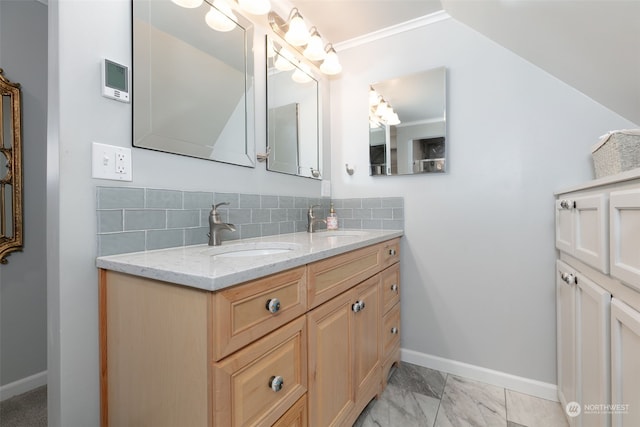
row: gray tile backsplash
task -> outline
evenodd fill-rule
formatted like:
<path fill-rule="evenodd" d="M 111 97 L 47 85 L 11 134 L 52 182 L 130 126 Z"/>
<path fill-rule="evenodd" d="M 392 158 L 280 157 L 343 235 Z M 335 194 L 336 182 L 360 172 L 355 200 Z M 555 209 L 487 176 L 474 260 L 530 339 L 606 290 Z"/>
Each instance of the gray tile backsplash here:
<path fill-rule="evenodd" d="M 304 231 L 306 227 L 306 211 L 310 205 L 322 205 L 316 210 L 316 216 L 322 218 L 328 214 L 330 202 L 334 203 L 340 228 L 365 229 L 404 229 L 404 202 L 402 197 L 332 199 L 290 196 L 211 192 L 199 192 L 127 187 L 97 187 L 98 255 L 106 255 L 207 243 L 208 217 L 212 204 L 226 202 L 230 204 L 219 208 L 223 221 L 233 223 L 237 231 L 223 233 L 223 241 Z"/>

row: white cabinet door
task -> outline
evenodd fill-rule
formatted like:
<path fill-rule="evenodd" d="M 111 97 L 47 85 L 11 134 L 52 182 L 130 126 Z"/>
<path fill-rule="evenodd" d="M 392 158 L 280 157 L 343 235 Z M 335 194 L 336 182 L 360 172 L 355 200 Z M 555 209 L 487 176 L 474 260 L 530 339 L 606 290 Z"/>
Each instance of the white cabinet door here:
<path fill-rule="evenodd" d="M 575 197 L 564 197 L 556 201 L 556 247 L 560 250 L 575 257 L 606 274 L 609 272 L 609 248 L 608 241 L 609 225 L 607 203 L 607 197 L 605 193 Z"/>
<path fill-rule="evenodd" d="M 614 427 L 635 427 L 640 426 L 640 313 L 614 297 L 611 304 L 611 334 L 612 397 L 612 401 L 614 412 L 612 418 Z"/>
<path fill-rule="evenodd" d="M 556 213 L 555 218 L 555 222 L 556 230 L 555 234 L 556 238 L 556 248 L 566 253 L 573 254 L 574 248 L 574 223 L 573 218 L 574 200 L 564 198 L 555 201 L 555 209 Z"/>
<path fill-rule="evenodd" d="M 574 211 L 575 227 L 574 254 L 577 258 L 606 274 L 609 272 L 609 255 L 608 234 L 609 226 L 607 204 L 607 198 L 605 194 L 598 194 L 589 196 L 579 197 L 575 199 L 575 207 Z"/>
<path fill-rule="evenodd" d="M 610 202 L 610 218 L 611 238 L 610 243 L 611 261 L 611 275 L 640 291 L 640 189 L 612 192 Z"/>
<path fill-rule="evenodd" d="M 577 401 L 576 384 L 576 337 L 575 333 L 576 329 L 576 307 L 575 274 L 569 266 L 561 261 L 557 261 L 556 283 L 557 301 L 557 356 L 558 396 L 563 408 L 570 402 Z"/>
<path fill-rule="evenodd" d="M 610 367 L 610 310 L 611 294 L 581 274 L 577 272 L 576 303 L 576 324 L 577 374 L 576 378 L 577 400 L 582 406 L 594 404 L 610 404 L 610 386 L 611 382 Z M 610 415 L 604 411 L 590 413 L 584 409 L 577 421 L 580 427 L 610 427 Z"/>

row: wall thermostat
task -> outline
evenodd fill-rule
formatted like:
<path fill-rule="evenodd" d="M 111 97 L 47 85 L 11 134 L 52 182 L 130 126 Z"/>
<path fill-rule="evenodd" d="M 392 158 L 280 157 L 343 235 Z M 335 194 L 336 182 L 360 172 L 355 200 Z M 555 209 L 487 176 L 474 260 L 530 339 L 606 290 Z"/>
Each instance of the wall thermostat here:
<path fill-rule="evenodd" d="M 109 60 L 104 59 L 102 69 L 102 95 L 105 97 L 128 103 L 130 100 L 129 68 L 125 66 Z"/>

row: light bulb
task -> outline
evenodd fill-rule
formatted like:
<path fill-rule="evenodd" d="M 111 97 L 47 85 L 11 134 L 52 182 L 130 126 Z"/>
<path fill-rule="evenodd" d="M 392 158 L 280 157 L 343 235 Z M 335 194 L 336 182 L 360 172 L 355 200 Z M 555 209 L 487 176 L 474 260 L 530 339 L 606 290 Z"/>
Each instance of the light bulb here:
<path fill-rule="evenodd" d="M 263 15 L 268 13 L 271 9 L 271 5 L 269 0 L 238 0 L 239 5 L 241 8 L 249 13 L 256 15 Z"/>
<path fill-rule="evenodd" d="M 322 60 L 327 56 L 322 44 L 322 40 L 315 27 L 311 30 L 311 35 L 306 48 L 303 53 L 306 58 L 313 61 L 318 61 Z"/>
<path fill-rule="evenodd" d="M 321 70 L 324 74 L 331 75 L 339 74 L 342 70 L 342 66 L 339 62 L 335 49 L 330 45 L 327 51 L 327 55 L 320 67 Z"/>
<path fill-rule="evenodd" d="M 306 25 L 304 21 L 296 8 L 294 13 L 289 23 L 289 28 L 284 37 L 287 42 L 293 46 L 302 46 L 306 45 L 310 37 L 309 32 Z"/>
<path fill-rule="evenodd" d="M 236 23 L 233 21 L 238 19 L 234 14 L 230 6 L 222 0 L 215 0 L 209 11 L 205 16 L 205 20 L 208 26 L 217 31 L 224 32 L 231 31 L 236 28 Z"/>
<path fill-rule="evenodd" d="M 385 114 L 387 110 L 388 109 L 387 104 L 384 100 L 382 100 L 376 109 L 375 112 L 376 115 L 382 118 L 384 118 Z"/>
<path fill-rule="evenodd" d="M 397 125 L 401 123 L 401 122 L 397 113 L 394 112 L 394 113 L 388 116 L 387 120 L 387 124 L 391 126 L 392 125 Z"/>
<path fill-rule="evenodd" d="M 200 6 L 203 2 L 203 0 L 172 0 L 172 2 L 182 7 L 187 8 L 196 8 Z"/>
<path fill-rule="evenodd" d="M 369 97 L 369 105 L 372 106 L 376 105 L 380 100 L 381 97 L 380 96 L 373 88 L 370 88 Z"/>
<path fill-rule="evenodd" d="M 300 83 L 306 83 L 311 81 L 312 79 L 310 75 L 310 70 L 305 64 L 299 63 L 296 69 L 292 75 L 292 78 L 295 82 Z"/>
<path fill-rule="evenodd" d="M 289 71 L 295 68 L 293 56 L 289 51 L 282 47 L 278 53 L 277 52 L 277 57 L 274 65 L 278 70 L 283 71 Z"/>

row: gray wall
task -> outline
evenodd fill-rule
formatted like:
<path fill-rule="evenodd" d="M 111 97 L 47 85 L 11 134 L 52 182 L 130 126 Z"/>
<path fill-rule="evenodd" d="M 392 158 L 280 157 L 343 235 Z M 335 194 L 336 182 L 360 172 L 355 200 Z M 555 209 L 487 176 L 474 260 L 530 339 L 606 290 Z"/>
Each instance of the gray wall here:
<path fill-rule="evenodd" d="M 618 116 L 562 82 L 453 19 L 447 20 L 338 52 L 346 73 L 332 84 L 332 164 L 357 164 L 356 175 L 348 176 L 342 168 L 334 168 L 332 176 L 336 198 L 398 195 L 405 198 L 405 234 L 402 257 L 403 297 L 403 348 L 424 356 L 424 360 L 447 359 L 555 385 L 554 191 L 564 186 L 593 179 L 589 148 L 608 130 L 638 126 Z M 448 173 L 391 177 L 370 177 L 367 173 L 367 105 L 369 84 L 441 66 L 448 67 L 447 133 Z"/>
<path fill-rule="evenodd" d="M 46 371 L 47 340 L 46 305 L 47 292 L 46 283 L 46 218 L 45 199 L 47 68 L 47 6 L 32 0 L 28 1 L 0 1 L 0 68 L 4 69 L 5 77 L 22 85 L 23 120 L 24 214 L 24 251 L 11 254 L 6 265 L 0 265 L 0 387 Z"/>

